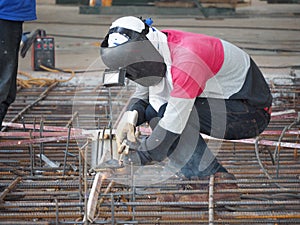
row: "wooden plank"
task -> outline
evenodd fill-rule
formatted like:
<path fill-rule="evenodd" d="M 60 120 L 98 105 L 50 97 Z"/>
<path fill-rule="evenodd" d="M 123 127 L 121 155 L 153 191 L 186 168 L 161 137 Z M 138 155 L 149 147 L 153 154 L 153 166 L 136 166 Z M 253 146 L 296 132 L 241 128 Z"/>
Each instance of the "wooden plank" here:
<path fill-rule="evenodd" d="M 218 3 L 225 4 L 223 3 L 228 4 L 237 4 L 238 0 L 199 0 L 200 3 L 211 3 L 215 4 Z"/>
<path fill-rule="evenodd" d="M 89 197 L 87 207 L 87 219 L 91 222 L 93 222 L 95 217 L 96 208 L 97 208 L 98 199 L 102 185 L 103 181 L 104 178 L 105 180 L 105 176 L 103 174 L 99 173 L 98 172 L 95 176 L 92 187 Z M 84 221 L 86 221 L 85 218 Z"/>
<path fill-rule="evenodd" d="M 211 7 L 218 8 L 233 8 L 251 5 L 251 0 L 199 0 L 203 7 L 207 8 Z M 160 1 L 155 1 L 155 3 L 154 3 L 156 7 L 160 7 L 165 8 L 163 7 L 176 8 L 193 8 L 196 6 L 194 2 L 192 1 L 188 1 L 180 0 L 176 1 L 168 0 L 162 0 Z"/>
<path fill-rule="evenodd" d="M 212 7 L 217 8 L 236 8 L 236 4 L 222 3 L 202 3 L 202 6 L 206 8 Z"/>
<path fill-rule="evenodd" d="M 267 0 L 267 3 L 270 4 L 279 4 L 277 3 L 282 4 L 297 3 L 300 3 L 300 0 Z"/>
<path fill-rule="evenodd" d="M 237 2 L 239 0 L 199 0 L 199 1 L 202 5 L 204 7 L 209 8 L 207 7 L 224 8 L 236 8 Z"/>
<path fill-rule="evenodd" d="M 170 7 L 187 8 L 191 8 L 195 7 L 195 5 L 193 1 L 173 1 L 167 0 L 169 1 L 157 1 L 155 2 L 155 6 L 160 7 Z"/>
<path fill-rule="evenodd" d="M 251 0 L 199 0 L 203 7 L 209 7 L 226 8 L 233 8 L 245 6 L 251 5 Z"/>

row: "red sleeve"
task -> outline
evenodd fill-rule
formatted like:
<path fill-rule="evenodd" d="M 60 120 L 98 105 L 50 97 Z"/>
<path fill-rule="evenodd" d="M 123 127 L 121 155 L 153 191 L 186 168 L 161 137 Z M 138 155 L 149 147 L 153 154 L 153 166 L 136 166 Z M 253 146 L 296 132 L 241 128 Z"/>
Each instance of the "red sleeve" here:
<path fill-rule="evenodd" d="M 173 82 L 173 90 L 171 93 L 171 97 L 186 98 L 194 98 L 200 95 L 205 88 L 206 82 L 215 75 L 216 75 L 222 66 L 224 59 L 224 53 L 221 41 L 217 38 L 205 35 L 173 30 L 164 30 L 168 37 L 168 44 L 170 49 L 172 61 L 171 70 Z"/>
<path fill-rule="evenodd" d="M 177 55 L 175 52 L 171 68 L 171 71 L 173 83 L 173 89 L 171 93 L 171 97 L 184 98 L 194 98 L 200 95 L 203 91 L 205 87 L 207 80 L 214 76 L 214 74 L 209 67 L 200 57 L 189 51 L 185 49 L 181 49 L 181 51 L 175 51 L 179 53 Z"/>

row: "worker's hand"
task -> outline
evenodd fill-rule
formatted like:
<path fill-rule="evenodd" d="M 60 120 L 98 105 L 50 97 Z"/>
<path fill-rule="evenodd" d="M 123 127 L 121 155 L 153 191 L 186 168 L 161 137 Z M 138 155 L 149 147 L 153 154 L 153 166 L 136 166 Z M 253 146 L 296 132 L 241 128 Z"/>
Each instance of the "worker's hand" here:
<path fill-rule="evenodd" d="M 124 140 L 121 144 L 118 149 L 118 153 L 121 154 L 128 155 L 130 151 L 137 151 L 140 145 L 140 141 L 137 139 L 136 138 L 136 142 L 131 142 L 127 140 Z"/>
<path fill-rule="evenodd" d="M 143 165 L 141 163 L 140 154 L 138 151 L 138 150 L 140 147 L 140 141 L 137 137 L 136 142 L 131 142 L 127 140 L 124 140 L 121 145 L 119 149 L 118 148 L 118 153 L 121 155 L 119 159 L 121 165 L 124 166 L 129 165 L 132 163 L 137 166 Z"/>
<path fill-rule="evenodd" d="M 116 139 L 118 151 L 121 147 L 123 142 L 125 139 L 131 142 L 136 142 L 135 132 L 135 128 L 137 121 L 138 117 L 138 113 L 135 109 L 134 111 L 126 111 L 122 117 L 120 121 L 116 130 Z"/>

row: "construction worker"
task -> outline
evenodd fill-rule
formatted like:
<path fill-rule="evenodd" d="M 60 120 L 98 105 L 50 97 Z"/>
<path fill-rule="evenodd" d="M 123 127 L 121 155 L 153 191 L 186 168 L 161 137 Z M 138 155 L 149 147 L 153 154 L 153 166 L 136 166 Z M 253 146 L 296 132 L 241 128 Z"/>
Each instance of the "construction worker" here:
<path fill-rule="evenodd" d="M 11 103 L 13 103 L 15 99 L 16 95 L 16 84 L 18 64 L 18 54 L 22 35 L 23 25 L 23 21 L 36 20 L 36 4 L 35 0 L 0 0 L 0 30 L 1 28 L 0 37 L 0 128 L 1 128 L 3 120 Z"/>
<path fill-rule="evenodd" d="M 128 106 L 116 130 L 116 138 L 119 145 L 126 139 L 135 143 L 134 128 L 148 121 L 153 131 L 150 136 L 138 143 L 136 151 L 130 151 L 128 158 L 135 164 L 145 165 L 168 158 L 183 177 L 187 179 L 205 179 L 213 174 L 218 179 L 236 179 L 219 162 L 204 140 L 201 134 L 203 134 L 222 139 L 241 139 L 254 137 L 258 135 L 267 127 L 270 120 L 270 113 L 272 98 L 269 88 L 260 70 L 248 54 L 233 44 L 215 37 L 176 30 L 159 30 L 152 26 L 152 19 L 143 20 L 132 16 L 125 16 L 114 21 L 110 27 L 109 31 L 101 45 L 101 56 L 105 65 L 112 69 L 126 68 L 126 78 L 134 81 L 137 85 L 136 90 L 129 102 Z M 202 196 L 198 195 L 180 196 L 179 201 L 197 201 Z M 237 187 L 232 184 L 227 184 L 229 188 Z"/>

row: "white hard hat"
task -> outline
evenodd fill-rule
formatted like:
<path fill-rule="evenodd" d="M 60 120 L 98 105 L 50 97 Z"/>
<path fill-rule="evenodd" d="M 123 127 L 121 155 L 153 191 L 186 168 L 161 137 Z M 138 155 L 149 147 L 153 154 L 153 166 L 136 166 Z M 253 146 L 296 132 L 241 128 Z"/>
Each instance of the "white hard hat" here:
<path fill-rule="evenodd" d="M 122 17 L 114 21 L 110 27 L 110 29 L 117 27 L 120 27 L 135 31 L 139 33 L 143 33 L 142 32 L 145 28 L 145 23 L 140 19 L 136 17 L 132 16 L 124 16 L 126 17 Z"/>
<path fill-rule="evenodd" d="M 144 22 L 140 19 L 136 17 L 132 16 L 126 16 L 118 19 L 114 21 L 110 27 L 110 31 L 118 28 L 125 29 L 139 33 L 142 33 L 146 28 L 146 26 Z M 118 32 L 113 32 L 109 35 L 108 40 L 108 47 L 113 47 L 117 46 L 126 42 L 130 39 L 129 35 L 126 35 L 126 32 L 124 33 L 119 32 L 119 30 L 115 30 Z"/>

